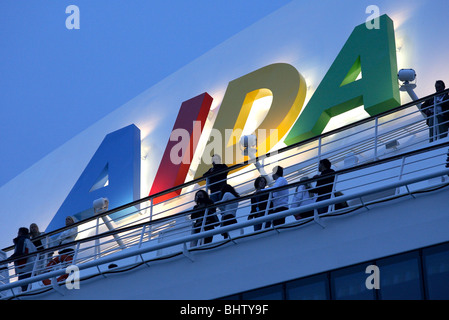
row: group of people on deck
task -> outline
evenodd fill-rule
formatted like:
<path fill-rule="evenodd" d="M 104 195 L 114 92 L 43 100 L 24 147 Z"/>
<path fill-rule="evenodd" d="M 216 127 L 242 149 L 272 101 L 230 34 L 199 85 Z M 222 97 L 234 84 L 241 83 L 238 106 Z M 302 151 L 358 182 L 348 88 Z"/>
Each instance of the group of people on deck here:
<path fill-rule="evenodd" d="M 47 260 L 45 256 L 40 256 L 38 261 L 36 262 L 37 255 L 29 255 L 29 254 L 41 251 L 49 247 L 57 246 L 67 244 L 74 241 L 78 233 L 78 228 L 77 226 L 67 229 L 51 240 L 51 241 L 42 237 L 44 233 L 40 232 L 37 223 L 32 223 L 29 228 L 25 227 L 20 227 L 18 231 L 17 237 L 13 239 L 14 247 L 14 253 L 9 257 L 15 259 L 14 263 L 15 271 L 18 276 L 18 280 L 22 280 L 31 277 L 33 270 L 36 264 L 36 270 L 44 270 L 44 264 Z M 75 250 L 71 247 L 66 247 L 59 250 L 59 254 L 73 256 Z M 70 226 L 76 222 L 76 218 L 72 216 L 67 216 L 65 222 L 66 226 Z M 22 292 L 27 291 L 28 285 L 21 286 Z M 50 259 L 52 254 L 49 254 Z"/>
<path fill-rule="evenodd" d="M 238 207 L 237 201 L 221 206 L 206 208 L 216 203 L 226 201 L 240 197 L 235 189 L 227 183 L 227 166 L 221 163 L 221 158 L 215 154 L 212 158 L 212 167 L 202 176 L 208 179 L 208 187 L 210 194 L 202 189 L 195 194 L 196 210 L 190 217 L 194 221 L 193 233 L 210 230 L 217 226 L 225 226 L 236 222 L 236 211 Z M 272 176 L 274 183 L 270 188 L 266 176 L 260 176 L 253 181 L 255 191 L 251 200 L 251 212 L 247 219 L 252 219 L 280 212 L 289 209 L 289 192 L 286 188 L 279 190 L 275 190 L 287 185 L 287 181 L 283 176 L 283 168 L 278 166 L 273 169 Z M 442 80 L 436 80 L 435 85 L 436 93 L 440 93 L 422 103 L 419 107 L 424 116 L 429 127 L 429 134 L 430 142 L 447 137 L 449 128 L 449 93 L 443 93 L 446 87 Z M 290 209 L 329 199 L 334 195 L 339 196 L 338 192 L 333 193 L 334 171 L 331 167 L 331 162 L 327 159 L 322 159 L 319 163 L 320 179 L 316 181 L 316 186 L 312 187 L 307 176 L 300 179 L 305 183 L 297 186 Z M 265 228 L 285 224 L 285 217 L 265 222 Z M 312 216 L 315 212 L 312 210 L 295 215 L 296 220 Z M 328 209 L 328 205 L 317 209 L 319 214 L 326 213 Z M 335 205 L 336 210 L 348 205 L 344 201 Z M 258 231 L 264 227 L 262 223 L 254 225 L 254 230 Z M 204 238 L 204 243 L 212 242 L 212 236 Z M 223 213 L 221 221 L 218 217 L 216 208 Z M 274 189 L 270 197 L 270 193 L 264 191 Z M 229 234 L 223 233 L 224 238 L 228 238 Z M 446 167 L 449 167 L 449 153 Z M 207 210 L 207 217 L 204 219 Z"/>
<path fill-rule="evenodd" d="M 274 167 L 272 173 L 273 183 L 270 187 L 266 176 L 260 176 L 255 179 L 254 186 L 255 191 L 251 199 L 251 212 L 247 219 L 252 219 L 281 212 L 289 209 L 329 199 L 331 198 L 335 176 L 335 172 L 331 167 L 331 163 L 327 158 L 319 161 L 319 175 L 312 177 L 318 179 L 313 189 L 307 176 L 300 179 L 305 182 L 297 186 L 291 206 L 289 203 L 289 189 L 281 187 L 289 185 L 284 176 L 284 169 L 280 166 Z M 210 194 L 204 190 L 197 191 L 195 195 L 193 211 L 190 218 L 193 222 L 192 234 L 196 234 L 202 231 L 209 231 L 218 226 L 225 226 L 237 223 L 236 214 L 238 207 L 238 201 L 230 202 L 229 201 L 241 197 L 233 187 L 227 183 L 227 177 L 228 169 L 227 165 L 221 163 L 221 158 L 215 154 L 212 158 L 212 166 L 203 176 L 206 180 Z M 264 228 L 276 227 L 285 223 L 285 216 L 254 225 L 255 232 Z M 294 215 L 297 220 L 308 217 L 313 216 L 313 210 Z M 208 236 L 203 239 L 204 244 L 212 242 L 214 236 Z M 329 206 L 324 206 L 318 209 L 319 214 L 326 213 Z M 221 233 L 225 240 L 230 237 L 228 233 Z M 198 241 L 193 241 L 192 246 L 196 245 Z M 217 214 L 221 213 L 221 222 Z"/>

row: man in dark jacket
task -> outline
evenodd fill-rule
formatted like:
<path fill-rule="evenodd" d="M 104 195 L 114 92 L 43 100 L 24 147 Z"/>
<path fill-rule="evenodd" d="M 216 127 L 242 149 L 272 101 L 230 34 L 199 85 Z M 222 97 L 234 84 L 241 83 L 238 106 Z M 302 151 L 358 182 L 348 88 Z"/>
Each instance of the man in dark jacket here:
<path fill-rule="evenodd" d="M 330 199 L 332 194 L 333 189 L 333 185 L 335 177 L 335 171 L 331 167 L 331 162 L 327 159 L 320 160 L 318 170 L 320 171 L 320 175 L 314 176 L 314 178 L 318 178 L 315 188 L 311 189 L 310 192 L 318 195 L 316 202 Z M 318 211 L 319 214 L 326 213 L 328 210 L 328 206 L 324 206 L 326 207 L 319 208 Z"/>
<path fill-rule="evenodd" d="M 18 229 L 18 235 L 13 241 L 15 246 L 15 250 L 11 257 L 16 259 L 14 262 L 15 268 L 18 275 L 18 280 L 29 278 L 33 269 L 35 257 L 30 257 L 21 259 L 19 258 L 23 256 L 36 251 L 35 245 L 31 242 L 28 228 L 22 227 Z M 27 291 L 28 285 L 22 286 L 22 291 Z"/>
<path fill-rule="evenodd" d="M 433 98 L 426 101 L 421 105 L 421 110 L 426 116 L 426 122 L 429 127 L 429 134 L 430 142 L 438 139 L 445 138 L 447 135 L 449 127 L 449 96 L 448 93 L 437 95 Z M 445 90 L 445 83 L 441 80 L 437 80 L 435 84 L 436 93 L 441 92 Z"/>
<path fill-rule="evenodd" d="M 221 189 L 227 184 L 228 166 L 221 163 L 221 157 L 218 155 L 214 155 L 212 158 L 212 167 L 202 176 L 207 179 L 208 188 L 210 192 L 210 197 L 213 202 L 217 202 L 222 199 L 220 199 Z"/>

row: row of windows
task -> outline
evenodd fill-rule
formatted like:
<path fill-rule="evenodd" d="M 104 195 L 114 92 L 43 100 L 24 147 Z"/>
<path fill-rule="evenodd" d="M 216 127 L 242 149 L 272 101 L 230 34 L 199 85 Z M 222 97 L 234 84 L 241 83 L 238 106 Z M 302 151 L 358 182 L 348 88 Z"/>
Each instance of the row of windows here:
<path fill-rule="evenodd" d="M 228 300 L 337 300 L 420 300 L 424 299 L 433 300 L 449 300 L 449 243 L 425 248 L 356 265 L 274 285 L 229 296 L 222 298 Z M 378 278 L 374 279 L 374 272 L 367 272 L 367 267 L 371 265 L 377 266 Z M 370 284 L 375 285 L 377 280 L 377 289 L 372 289 Z"/>

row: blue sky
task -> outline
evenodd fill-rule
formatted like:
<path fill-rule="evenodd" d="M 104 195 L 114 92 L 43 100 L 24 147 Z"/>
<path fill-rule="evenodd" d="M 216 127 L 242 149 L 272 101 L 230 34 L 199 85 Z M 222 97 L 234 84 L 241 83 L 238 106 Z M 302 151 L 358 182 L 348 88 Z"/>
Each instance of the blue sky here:
<path fill-rule="evenodd" d="M 151 0 L 32 0 L 1 0 L 0 8 L 0 187 L 43 157 L 92 124 L 212 48 L 289 2 L 288 0 L 197 0 L 191 1 L 173 0 L 169 1 Z M 70 5 L 77 5 L 80 11 L 80 30 L 70 30 L 66 28 L 66 8 Z"/>

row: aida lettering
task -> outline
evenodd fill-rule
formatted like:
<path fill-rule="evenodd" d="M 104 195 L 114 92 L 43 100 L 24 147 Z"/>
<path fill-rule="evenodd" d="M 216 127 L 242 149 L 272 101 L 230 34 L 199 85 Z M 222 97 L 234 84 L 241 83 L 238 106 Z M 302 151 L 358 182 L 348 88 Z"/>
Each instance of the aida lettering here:
<path fill-rule="evenodd" d="M 273 154 L 279 141 L 289 146 L 320 135 L 331 118 L 362 106 L 371 117 L 401 105 L 397 75 L 397 63 L 393 21 L 386 15 L 376 18 L 376 28 L 367 28 L 365 23 L 356 27 L 351 34 L 307 104 L 304 105 L 307 92 L 305 77 L 292 65 L 285 63 L 270 64 L 229 82 L 214 122 L 204 131 L 214 98 L 205 92 L 182 103 L 150 189 L 143 192 L 151 196 L 182 185 L 191 173 L 194 179 L 200 179 L 209 168 L 212 155 L 217 153 L 228 167 L 244 163 L 250 164 L 251 160 L 269 153 Z M 146 179 L 140 169 L 140 129 L 132 125 L 108 135 L 76 184 L 58 211 L 47 232 L 62 226 L 68 212 L 83 212 L 90 207 L 98 192 L 109 191 L 108 199 L 122 203 L 110 203 L 110 209 L 123 205 L 124 193 L 128 202 L 140 199 L 140 179 Z M 250 112 L 260 99 L 272 101 L 264 116 L 250 126 L 252 134 L 245 131 Z M 153 205 L 180 195 L 182 188 L 153 199 Z M 253 137 L 254 145 L 249 146 L 254 152 L 241 151 L 242 141 L 249 141 L 248 137 Z M 102 190 L 108 181 L 108 190 Z M 119 136 L 129 137 L 126 142 Z M 113 175 L 115 179 L 108 180 Z M 93 182 L 95 176 L 99 178 Z"/>

